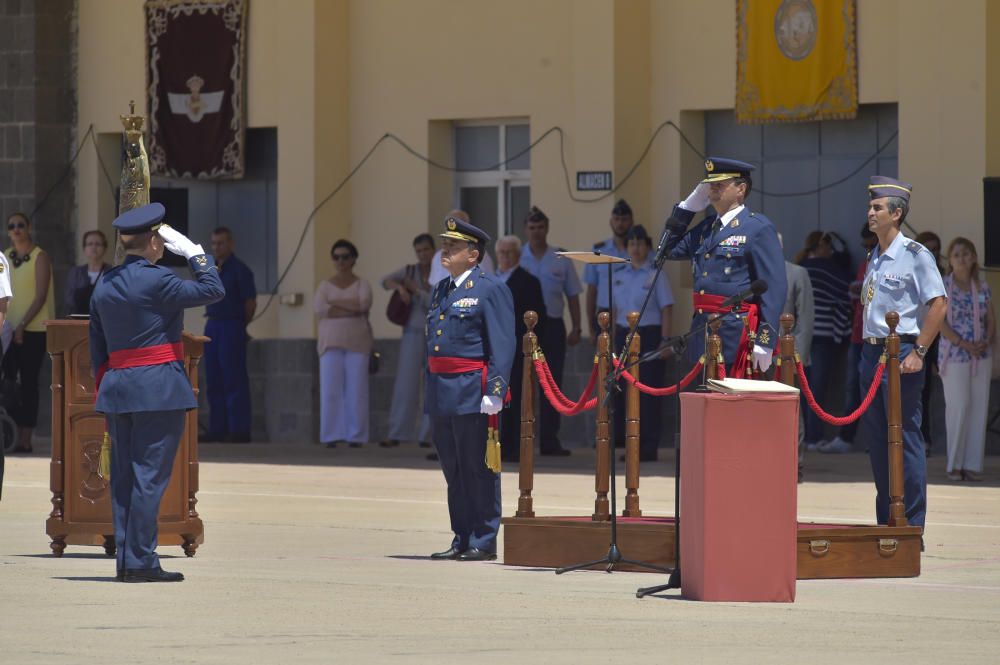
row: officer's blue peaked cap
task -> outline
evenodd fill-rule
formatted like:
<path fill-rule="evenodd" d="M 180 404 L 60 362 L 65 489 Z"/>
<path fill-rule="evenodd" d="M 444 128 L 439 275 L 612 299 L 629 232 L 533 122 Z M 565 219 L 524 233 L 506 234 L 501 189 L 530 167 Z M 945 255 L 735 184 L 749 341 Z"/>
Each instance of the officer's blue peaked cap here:
<path fill-rule="evenodd" d="M 161 226 L 166 211 L 162 204 L 154 202 L 128 211 L 118 216 L 113 222 L 113 226 L 120 233 L 124 235 L 133 235 L 155 230 Z"/>
<path fill-rule="evenodd" d="M 707 157 L 705 163 L 705 178 L 700 182 L 705 183 L 719 182 L 730 179 L 739 178 L 747 178 L 755 168 L 753 165 L 739 160 L 717 157 Z"/>

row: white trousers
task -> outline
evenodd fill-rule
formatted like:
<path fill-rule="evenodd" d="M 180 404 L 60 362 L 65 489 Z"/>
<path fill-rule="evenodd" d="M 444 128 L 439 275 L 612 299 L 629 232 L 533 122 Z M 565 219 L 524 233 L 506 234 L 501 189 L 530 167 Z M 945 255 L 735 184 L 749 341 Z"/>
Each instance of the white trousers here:
<path fill-rule="evenodd" d="M 973 376 L 971 362 L 949 362 L 942 377 L 946 410 L 947 446 L 947 471 L 969 470 L 977 473 L 982 471 L 984 460 L 987 415 L 991 376 L 991 358 L 979 359 L 977 371 Z"/>
<path fill-rule="evenodd" d="M 354 443 L 366 443 L 369 436 L 369 354 L 346 351 L 342 349 L 328 349 L 320 357 L 320 442 L 327 443 L 338 441 L 346 441 Z"/>

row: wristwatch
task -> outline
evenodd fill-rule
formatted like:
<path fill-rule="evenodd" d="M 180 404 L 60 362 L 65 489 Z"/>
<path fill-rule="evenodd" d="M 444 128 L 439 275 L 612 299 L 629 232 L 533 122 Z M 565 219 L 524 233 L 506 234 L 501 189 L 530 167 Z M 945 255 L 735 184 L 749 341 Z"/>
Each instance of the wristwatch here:
<path fill-rule="evenodd" d="M 928 347 L 919 344 L 915 344 L 914 349 L 918 356 L 922 359 L 924 358 L 928 351 Z"/>

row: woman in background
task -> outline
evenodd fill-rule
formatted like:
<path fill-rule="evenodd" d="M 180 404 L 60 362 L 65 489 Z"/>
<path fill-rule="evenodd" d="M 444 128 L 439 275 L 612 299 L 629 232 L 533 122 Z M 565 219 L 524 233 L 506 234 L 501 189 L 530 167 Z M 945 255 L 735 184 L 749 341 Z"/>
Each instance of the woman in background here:
<path fill-rule="evenodd" d="M 336 269 L 333 276 L 318 285 L 314 298 L 314 311 L 319 318 L 318 333 L 318 351 L 320 362 L 320 442 L 332 448 L 339 442 L 348 441 L 351 447 L 360 447 L 369 438 L 369 360 L 373 345 L 373 337 L 368 317 L 372 301 L 372 292 L 369 283 L 352 272 L 358 257 L 357 248 L 349 241 L 341 239 L 335 242 L 330 253 Z"/>
<path fill-rule="evenodd" d="M 64 304 L 67 314 L 89 315 L 90 307 L 90 299 L 97 281 L 111 266 L 103 261 L 108 245 L 107 237 L 99 230 L 90 230 L 84 234 L 82 242 L 83 253 L 87 263 L 76 266 L 69 271 L 64 294 Z"/>
<path fill-rule="evenodd" d="M 18 426 L 18 442 L 13 452 L 32 453 L 32 433 L 37 423 L 39 400 L 39 373 L 46 351 L 46 336 L 44 322 L 54 318 L 54 304 L 51 261 L 49 255 L 34 243 L 31 232 L 31 222 L 24 213 L 16 212 L 8 216 L 7 225 L 11 246 L 6 252 L 13 294 L 8 306 L 7 316 L 14 330 L 13 342 L 4 359 L 4 373 L 6 378 L 16 380 L 19 385 L 19 402 L 10 414 Z"/>
<path fill-rule="evenodd" d="M 428 280 L 431 270 L 431 262 L 435 252 L 434 238 L 429 234 L 423 232 L 414 239 L 412 244 L 418 263 L 405 265 L 384 278 L 382 284 L 384 289 L 397 291 L 405 304 L 410 304 L 410 315 L 402 333 L 396 377 L 394 382 L 387 438 L 379 443 L 384 447 L 398 446 L 400 441 L 416 439 L 422 447 L 431 447 L 431 419 L 421 408 L 420 396 L 426 365 L 426 347 L 425 328 L 432 287 Z"/>
<path fill-rule="evenodd" d="M 991 291 L 986 281 L 980 279 L 977 252 L 970 240 L 958 236 L 950 243 L 947 253 L 950 271 L 944 280 L 948 303 L 947 320 L 942 324 L 939 363 L 945 396 L 945 411 L 947 431 L 947 472 L 950 480 L 980 481 L 984 458 L 987 414 L 991 376 L 991 347 L 996 334 L 996 324 Z"/>

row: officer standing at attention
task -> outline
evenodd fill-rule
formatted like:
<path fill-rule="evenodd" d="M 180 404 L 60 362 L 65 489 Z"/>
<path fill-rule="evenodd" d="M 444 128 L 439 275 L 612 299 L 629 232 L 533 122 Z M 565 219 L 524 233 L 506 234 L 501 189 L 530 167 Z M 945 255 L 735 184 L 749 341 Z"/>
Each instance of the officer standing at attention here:
<path fill-rule="evenodd" d="M 541 347 L 551 370 L 556 385 L 562 385 L 567 346 L 575 346 L 581 339 L 581 328 L 579 295 L 582 288 L 572 261 L 556 254 L 557 249 L 548 245 L 549 217 L 538 208 L 533 205 L 523 223 L 528 242 L 527 248 L 522 253 L 519 265 L 540 280 L 545 303 L 546 321 L 536 329 Z M 540 455 L 569 456 L 571 451 L 562 447 L 558 435 L 560 424 L 560 415 L 545 398 L 540 402 L 539 427 Z M 564 301 L 568 306 L 572 328 L 567 335 L 563 317 Z"/>
<path fill-rule="evenodd" d="M 453 539 L 449 549 L 431 555 L 432 559 L 456 559 L 464 562 L 496 559 L 496 542 L 501 516 L 500 472 L 486 467 L 487 444 L 489 416 L 495 417 L 503 407 L 516 346 L 513 299 L 510 290 L 497 277 L 486 274 L 478 264 L 490 239 L 485 232 L 471 224 L 464 213 L 457 211 L 446 216 L 442 247 L 442 262 L 450 275 L 438 283 L 433 291 L 427 321 L 428 368 L 425 409 L 433 419 L 433 438 L 447 484 L 447 496 Z"/>
<path fill-rule="evenodd" d="M 586 304 L 588 325 L 592 339 L 595 344 L 600 331 L 597 324 L 597 313 L 609 310 L 607 280 L 608 274 L 606 265 L 586 264 L 582 280 L 587 284 L 586 295 Z M 626 243 L 626 237 L 634 222 L 633 212 L 630 206 L 624 199 L 620 199 L 614 205 L 609 223 L 614 235 L 593 245 L 593 250 L 603 255 L 608 255 L 620 258 L 628 258 Z M 622 270 L 626 264 L 614 264 L 613 271 Z"/>
<path fill-rule="evenodd" d="M 751 192 L 753 165 L 738 160 L 709 157 L 705 163 L 705 177 L 686 199 L 675 206 L 668 222 L 667 257 L 673 260 L 690 260 L 692 264 L 694 315 L 691 329 L 702 329 L 711 314 L 731 311 L 720 307 L 725 298 L 747 291 L 754 280 L 763 280 L 767 285 L 767 291 L 746 301 L 735 313 L 727 313 L 719 330 L 728 377 L 746 378 L 753 368 L 765 373 L 771 364 L 773 352 L 779 336 L 779 322 L 787 288 L 783 254 L 775 227 L 764 215 L 750 211 L 744 203 Z M 695 363 L 704 352 L 704 335 L 693 335 L 688 346 L 688 358 Z M 688 226 L 697 211 L 705 209 L 710 203 L 716 212 L 687 231 Z"/>
<path fill-rule="evenodd" d="M 257 294 L 251 269 L 233 253 L 234 240 L 230 229 L 224 226 L 214 229 L 211 235 L 212 250 L 221 280 L 225 288 L 225 297 L 218 302 L 207 306 L 205 312 L 207 319 L 204 334 L 212 340 L 206 344 L 204 358 L 207 396 L 210 413 L 208 434 L 200 438 L 201 442 L 224 441 L 232 443 L 246 443 L 250 441 L 251 419 L 250 389 L 247 368 L 247 351 L 248 337 L 246 328 L 255 314 Z"/>
<path fill-rule="evenodd" d="M 896 331 L 900 338 L 900 379 L 903 438 L 905 514 L 909 525 L 924 526 L 926 510 L 926 459 L 921 431 L 922 410 L 921 397 L 925 374 L 924 357 L 939 331 L 947 311 L 946 291 L 933 254 L 920 244 L 905 237 L 899 229 L 907 215 L 912 188 L 909 184 L 883 176 L 871 176 L 869 189 L 868 225 L 878 238 L 878 245 L 870 252 L 861 293 L 864 341 L 859 368 L 862 391 L 871 385 L 889 330 L 884 317 L 893 310 L 899 314 L 899 322 Z M 884 373 L 877 397 L 861 417 L 861 425 L 868 437 L 871 464 L 877 492 L 876 513 L 878 524 L 888 524 L 890 502 L 887 417 L 888 373 Z"/>
<path fill-rule="evenodd" d="M 128 211 L 113 221 L 127 254 L 124 263 L 107 271 L 97 283 L 91 300 L 89 332 L 90 351 L 97 384 L 96 412 L 105 414 L 112 443 L 111 462 L 111 496 L 117 555 L 117 579 L 126 582 L 171 582 L 183 580 L 183 574 L 163 571 L 156 553 L 159 504 L 170 477 L 188 411 L 198 405 L 184 369 L 181 337 L 184 309 L 214 303 L 226 294 L 213 259 L 184 235 L 161 222 L 166 212 L 160 203 L 152 203 Z M 196 280 L 183 280 L 167 269 L 154 264 L 162 258 L 165 248 L 188 259 Z"/>

